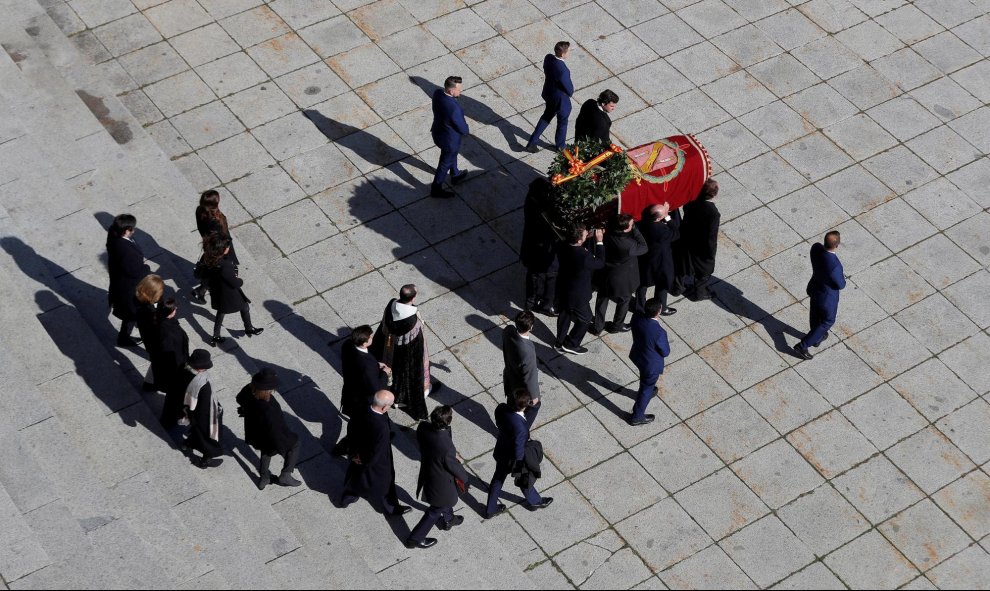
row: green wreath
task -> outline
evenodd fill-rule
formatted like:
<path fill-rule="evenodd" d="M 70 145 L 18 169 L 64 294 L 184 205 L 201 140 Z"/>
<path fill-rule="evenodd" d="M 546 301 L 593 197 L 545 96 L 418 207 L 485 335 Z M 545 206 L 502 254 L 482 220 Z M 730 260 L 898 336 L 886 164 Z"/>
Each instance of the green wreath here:
<path fill-rule="evenodd" d="M 553 205 L 559 216 L 567 221 L 578 221 L 599 207 L 616 198 L 632 179 L 632 172 L 624 152 L 619 152 L 582 174 L 555 187 L 553 191 Z M 603 152 L 610 151 L 610 144 L 595 138 L 587 138 L 567 148 L 573 156 L 577 151 L 577 158 L 586 163 Z M 562 151 L 557 153 L 547 172 L 551 180 L 556 174 L 565 177 L 570 175 L 571 163 Z"/>

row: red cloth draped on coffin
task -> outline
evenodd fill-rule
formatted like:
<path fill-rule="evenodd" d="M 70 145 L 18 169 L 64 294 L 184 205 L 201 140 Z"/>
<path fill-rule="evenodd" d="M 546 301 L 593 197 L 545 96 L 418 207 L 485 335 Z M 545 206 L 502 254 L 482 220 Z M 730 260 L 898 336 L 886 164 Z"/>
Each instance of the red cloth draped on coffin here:
<path fill-rule="evenodd" d="M 704 183 L 711 175 L 711 163 L 707 152 L 693 135 L 676 135 L 627 150 L 627 156 L 638 169 L 637 178 L 630 182 L 619 196 L 619 212 L 631 214 L 638 222 L 646 206 L 667 202 L 672 209 L 680 207 L 697 197 Z"/>

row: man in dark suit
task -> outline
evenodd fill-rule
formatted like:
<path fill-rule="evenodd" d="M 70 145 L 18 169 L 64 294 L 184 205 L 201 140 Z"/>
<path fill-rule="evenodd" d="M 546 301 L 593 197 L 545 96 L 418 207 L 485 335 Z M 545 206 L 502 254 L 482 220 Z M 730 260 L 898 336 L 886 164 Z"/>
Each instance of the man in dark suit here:
<path fill-rule="evenodd" d="M 374 396 L 371 406 L 359 417 L 354 417 L 348 425 L 348 436 L 352 442 L 351 458 L 345 478 L 344 489 L 340 504 L 343 509 L 362 496 L 366 497 L 375 509 L 387 515 L 399 516 L 409 512 L 412 508 L 399 504 L 395 482 L 395 474 L 391 436 L 391 422 L 387 412 L 394 403 L 394 396 L 388 390 L 379 390 Z"/>
<path fill-rule="evenodd" d="M 499 404 L 494 411 L 495 421 L 499 432 L 493 454 L 496 464 L 495 470 L 490 484 L 485 518 L 491 518 L 505 511 L 507 506 L 497 502 L 506 477 L 519 472 L 525 459 L 526 445 L 530 438 L 530 431 L 524 414 L 531 401 L 530 393 L 523 391 L 518 391 L 510 402 Z M 553 497 L 541 497 L 533 486 L 522 489 L 528 510 L 535 511 L 549 506 L 553 502 Z"/>
<path fill-rule="evenodd" d="M 367 409 L 375 392 L 387 388 L 391 368 L 380 362 L 368 351 L 373 339 L 373 330 L 368 324 L 354 328 L 349 339 L 344 343 L 341 352 L 341 358 L 343 381 L 341 396 L 341 413 L 353 419 L 363 413 Z M 348 453 L 348 435 L 344 436 L 332 450 L 333 455 L 342 456 Z"/>
<path fill-rule="evenodd" d="M 553 118 L 557 117 L 557 126 L 555 136 L 555 148 L 559 151 L 565 148 L 567 132 L 567 123 L 571 110 L 570 98 L 573 94 L 574 89 L 569 70 L 565 62 L 569 54 L 570 43 L 566 41 L 561 41 L 555 44 L 554 54 L 546 54 L 543 64 L 545 80 L 541 95 L 546 103 L 546 108 L 529 140 L 525 150 L 534 153 L 538 152 L 537 142 Z"/>
<path fill-rule="evenodd" d="M 433 410 L 429 421 L 420 422 L 416 434 L 421 456 L 421 463 L 417 486 L 417 494 L 430 505 L 405 542 L 407 548 L 430 548 L 438 542 L 435 538 L 426 537 L 435 524 L 445 531 L 463 523 L 465 517 L 453 514 L 453 507 L 457 504 L 459 491 L 466 489 L 469 476 L 459 460 L 452 438 L 451 425 L 453 414 L 451 406 L 442 405 Z"/>
<path fill-rule="evenodd" d="M 614 111 L 619 98 L 613 91 L 607 89 L 601 92 L 597 100 L 589 99 L 583 103 L 576 121 L 575 130 L 575 141 L 592 138 L 599 139 L 607 144 L 611 144 L 610 133 L 611 120 L 609 114 Z"/>
<path fill-rule="evenodd" d="M 795 347 L 796 354 L 807 361 L 813 358 L 812 354 L 807 350 L 811 347 L 818 347 L 827 336 L 836 319 L 837 311 L 841 290 L 846 286 L 842 265 L 835 253 L 840 244 L 840 232 L 831 230 L 825 235 L 824 244 L 818 242 L 811 247 L 810 256 L 813 272 L 806 290 L 810 298 L 810 330 Z"/>
<path fill-rule="evenodd" d="M 467 177 L 467 171 L 458 171 L 457 158 L 462 138 L 469 133 L 469 128 L 464 116 L 463 110 L 456 99 L 461 95 L 462 78 L 457 76 L 449 76 L 444 83 L 444 88 L 435 90 L 432 99 L 433 122 L 431 132 L 434 143 L 440 150 L 439 162 L 431 189 L 431 197 L 449 198 L 455 195 L 452 191 L 444 189 L 443 184 L 450 174 L 452 184 L 457 185 Z"/>
<path fill-rule="evenodd" d="M 672 245 L 679 238 L 681 219 L 679 209 L 670 210 L 667 202 L 647 207 L 638 226 L 648 246 L 648 252 L 639 258 L 640 276 L 640 285 L 636 293 L 636 311 L 642 314 L 645 308 L 646 296 L 650 287 L 655 287 L 655 295 L 662 304 L 661 316 L 671 316 L 678 310 L 667 306 L 668 293 L 672 289 L 675 279 L 675 268 Z"/>
<path fill-rule="evenodd" d="M 136 217 L 127 213 L 116 216 L 108 231 L 106 243 L 108 269 L 110 278 L 108 292 L 109 301 L 113 315 L 122 321 L 117 338 L 117 347 L 135 347 L 140 342 L 130 336 L 136 324 L 137 312 L 136 288 L 141 279 L 150 273 L 150 268 L 145 264 L 142 251 L 133 238 L 136 227 Z"/>
<path fill-rule="evenodd" d="M 720 213 L 712 200 L 717 196 L 719 187 L 715 179 L 707 179 L 698 197 L 684 206 L 684 215 L 681 227 L 681 238 L 677 242 L 678 258 L 681 268 L 678 272 L 678 278 L 670 293 L 676 296 L 684 292 L 684 277 L 693 276 L 694 284 L 687 296 L 693 300 L 704 300 L 712 298 L 708 286 L 715 269 Z"/>
<path fill-rule="evenodd" d="M 556 290 L 558 315 L 555 348 L 557 352 L 579 355 L 588 352 L 581 344 L 592 318 L 590 303 L 592 293 L 592 276 L 594 271 L 604 268 L 604 231 L 600 228 L 595 230 L 593 251 L 589 251 L 584 245 L 588 238 L 589 232 L 583 224 L 577 223 L 569 231 L 569 243 L 560 243 L 558 251 L 559 267 Z M 567 332 L 573 322 L 573 329 Z"/>
<path fill-rule="evenodd" d="M 670 352 L 667 336 L 659 321 L 662 304 L 658 298 L 652 298 L 645 303 L 645 313 L 633 315 L 632 325 L 633 341 L 629 357 L 640 371 L 640 383 L 636 401 L 628 421 L 630 425 L 635 426 L 647 424 L 655 420 L 655 415 L 645 413 L 647 406 L 657 391 L 657 383 L 664 370 L 664 359 Z"/>
<path fill-rule="evenodd" d="M 543 214 L 545 206 L 549 205 L 551 186 L 550 181 L 544 176 L 539 176 L 530 183 L 524 207 L 524 221 L 520 251 L 520 259 L 526 270 L 525 309 L 535 311 L 553 317 L 557 315 L 554 305 L 555 284 L 558 267 L 556 254 L 557 240 L 555 232 Z"/>
<path fill-rule="evenodd" d="M 605 237 L 605 267 L 595 306 L 595 314 L 591 333 L 597 336 L 605 329 L 610 333 L 628 332 L 629 328 L 625 321 L 632 298 L 640 282 L 638 257 L 646 253 L 648 248 L 645 240 L 629 214 L 619 214 L 612 222 L 613 227 Z M 606 324 L 605 318 L 610 300 L 616 302 L 616 309 L 611 323 Z"/>
<path fill-rule="evenodd" d="M 513 325 L 507 326 L 503 331 L 502 347 L 505 366 L 503 373 L 503 384 L 506 401 L 511 400 L 518 390 L 524 390 L 530 394 L 531 401 L 524 414 L 529 428 L 533 426 L 541 405 L 539 388 L 538 361 L 535 346 L 529 335 L 535 323 L 535 317 L 531 311 L 522 311 L 516 317 Z"/>

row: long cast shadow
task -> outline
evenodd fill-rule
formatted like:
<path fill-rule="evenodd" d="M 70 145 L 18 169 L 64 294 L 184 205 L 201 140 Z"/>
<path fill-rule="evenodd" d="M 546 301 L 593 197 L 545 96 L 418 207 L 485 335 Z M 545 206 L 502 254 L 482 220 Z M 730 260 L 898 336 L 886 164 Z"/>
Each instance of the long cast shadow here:
<path fill-rule="evenodd" d="M 714 294 L 713 301 L 717 306 L 729 312 L 751 320 L 761 325 L 771 338 L 777 351 L 795 357 L 794 349 L 787 343 L 786 334 L 799 339 L 805 335 L 797 329 L 776 318 L 775 316 L 747 298 L 741 290 L 725 280 L 721 280 L 712 285 L 711 290 Z"/>

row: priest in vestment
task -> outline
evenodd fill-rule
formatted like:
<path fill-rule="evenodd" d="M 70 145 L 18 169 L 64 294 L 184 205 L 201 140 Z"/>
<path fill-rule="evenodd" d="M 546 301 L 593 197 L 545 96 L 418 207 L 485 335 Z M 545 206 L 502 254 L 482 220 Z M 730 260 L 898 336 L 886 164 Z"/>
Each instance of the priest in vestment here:
<path fill-rule="evenodd" d="M 392 368 L 390 391 L 394 393 L 397 405 L 402 405 L 411 416 L 419 420 L 428 419 L 426 398 L 431 392 L 431 381 L 429 367 L 429 352 L 423 331 L 425 327 L 414 304 L 417 293 L 415 285 L 408 284 L 400 289 L 398 298 L 393 298 L 387 306 L 372 343 L 371 352 L 379 361 Z"/>

